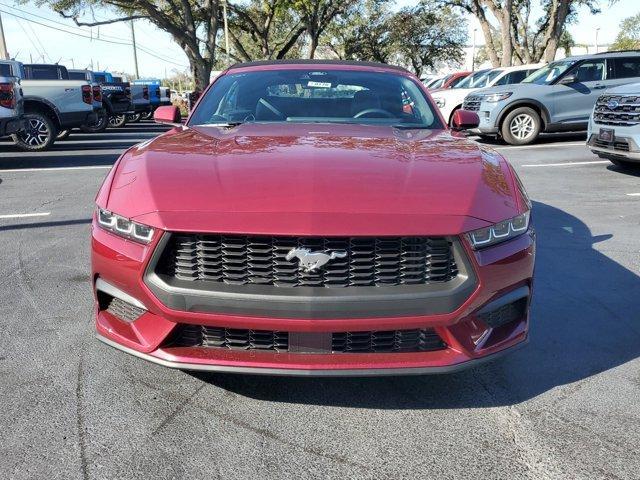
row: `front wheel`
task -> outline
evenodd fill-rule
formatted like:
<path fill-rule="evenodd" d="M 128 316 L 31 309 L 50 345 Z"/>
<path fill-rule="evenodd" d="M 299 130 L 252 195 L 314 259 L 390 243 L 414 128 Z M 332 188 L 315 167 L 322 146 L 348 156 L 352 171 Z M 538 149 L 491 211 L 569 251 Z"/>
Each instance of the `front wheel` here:
<path fill-rule="evenodd" d="M 48 149 L 54 144 L 58 132 L 56 127 L 52 120 L 45 114 L 41 112 L 28 112 L 23 115 L 25 129 L 11 136 L 17 147 L 25 151 L 43 151 Z"/>
<path fill-rule="evenodd" d="M 153 115 L 154 111 L 152 110 L 151 110 L 141 114 L 141 118 L 145 120 L 148 120 L 153 119 Z"/>
<path fill-rule="evenodd" d="M 124 114 L 120 115 L 109 116 L 109 127 L 114 128 L 119 128 L 125 125 L 127 121 L 127 116 Z"/>
<path fill-rule="evenodd" d="M 530 144 L 536 140 L 540 133 L 542 124 L 540 116 L 535 110 L 529 107 L 521 107 L 515 109 L 508 114 L 503 121 L 501 127 L 501 134 L 503 139 L 510 145 L 526 145 Z"/>
<path fill-rule="evenodd" d="M 80 127 L 81 131 L 85 133 L 98 133 L 102 132 L 106 129 L 109 124 L 109 116 L 105 109 L 98 115 L 98 119 L 96 123 L 92 125 L 84 125 Z"/>

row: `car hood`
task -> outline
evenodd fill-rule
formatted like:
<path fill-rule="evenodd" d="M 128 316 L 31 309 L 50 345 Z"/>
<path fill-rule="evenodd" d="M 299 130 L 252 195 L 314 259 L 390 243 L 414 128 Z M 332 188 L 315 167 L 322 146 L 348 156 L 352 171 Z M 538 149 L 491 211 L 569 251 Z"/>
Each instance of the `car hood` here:
<path fill-rule="evenodd" d="M 123 156 L 113 173 L 107 209 L 157 227 L 182 231 L 216 231 L 232 233 L 359 235 L 455 234 L 509 218 L 517 214 L 519 202 L 510 168 L 501 156 L 474 143 L 441 130 L 404 130 L 378 126 L 310 124 L 247 124 L 232 128 L 208 126 L 175 129 L 153 140 L 134 147 Z"/>
<path fill-rule="evenodd" d="M 611 94 L 630 94 L 635 95 L 640 93 L 640 83 L 631 83 L 633 84 L 628 84 L 609 89 L 605 92 Z"/>
<path fill-rule="evenodd" d="M 489 87 L 478 90 L 473 93 L 480 94 L 488 94 L 508 92 L 512 92 L 514 97 L 530 97 L 538 94 L 545 89 L 549 89 L 549 85 L 542 85 L 531 83 L 519 83 L 521 84 L 501 85 L 502 86 Z"/>

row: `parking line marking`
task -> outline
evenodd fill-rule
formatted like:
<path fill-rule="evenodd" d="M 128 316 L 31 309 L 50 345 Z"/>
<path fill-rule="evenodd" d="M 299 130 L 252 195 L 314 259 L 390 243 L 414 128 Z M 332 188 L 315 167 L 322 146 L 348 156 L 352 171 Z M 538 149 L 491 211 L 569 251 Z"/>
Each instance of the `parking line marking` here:
<path fill-rule="evenodd" d="M 628 193 L 625 195 L 630 196 L 640 196 L 640 193 Z"/>
<path fill-rule="evenodd" d="M 8 214 L 0 215 L 0 219 L 7 219 L 22 218 L 39 217 L 48 216 L 52 213 L 50 212 L 43 212 L 39 213 L 35 213 L 17 214 Z"/>
<path fill-rule="evenodd" d="M 574 142 L 572 143 L 559 143 L 541 144 L 535 145 L 513 146 L 502 146 L 494 147 L 494 150 L 505 150 L 503 151 L 522 149 L 529 149 L 552 148 L 564 147 L 585 146 L 586 148 L 586 142 Z"/>
<path fill-rule="evenodd" d="M 571 162 L 554 163 L 540 164 L 526 164 L 520 166 L 522 167 L 547 167 L 566 166 L 581 165 L 600 164 L 604 164 L 611 163 L 607 160 L 602 161 L 593 161 Z"/>
<path fill-rule="evenodd" d="M 60 167 L 53 167 L 31 168 L 26 168 L 22 169 L 18 168 L 14 169 L 8 169 L 0 170 L 0 173 L 14 173 L 29 172 L 52 171 L 57 171 L 80 170 L 107 169 L 111 169 L 113 165 L 96 165 L 92 166 L 82 166 Z"/>

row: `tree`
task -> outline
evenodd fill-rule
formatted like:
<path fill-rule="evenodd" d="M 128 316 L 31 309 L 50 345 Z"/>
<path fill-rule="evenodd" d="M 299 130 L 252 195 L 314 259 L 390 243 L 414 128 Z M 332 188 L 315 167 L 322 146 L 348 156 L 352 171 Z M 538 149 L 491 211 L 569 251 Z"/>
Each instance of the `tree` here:
<path fill-rule="evenodd" d="M 611 50 L 631 50 L 640 48 L 640 13 L 639 13 L 631 17 L 626 18 L 620 23 L 619 32 L 614 42 L 611 46 Z"/>
<path fill-rule="evenodd" d="M 390 0 L 366 0 L 359 3 L 348 15 L 344 15 L 335 20 L 327 30 L 326 44 L 339 58 L 349 60 L 374 61 L 388 63 L 395 50 L 391 33 L 393 13 L 390 8 Z"/>
<path fill-rule="evenodd" d="M 577 9 L 581 7 L 589 8 L 592 14 L 598 13 L 598 0 L 541 0 L 542 15 L 535 20 L 531 20 L 532 0 L 439 0 L 441 4 L 456 7 L 476 17 L 480 23 L 485 42 L 485 51 L 493 66 L 508 66 L 514 63 L 535 63 L 541 60 L 548 62 L 553 61 L 560 45 L 568 23 L 575 20 Z"/>
<path fill-rule="evenodd" d="M 285 58 L 291 51 L 299 57 L 299 39 L 306 30 L 306 26 L 291 8 L 291 2 L 287 0 L 252 0 L 248 3 L 230 4 L 230 25 L 229 34 L 236 51 L 236 56 L 239 60 L 246 61 L 257 59 Z"/>
<path fill-rule="evenodd" d="M 464 49 L 467 39 L 467 25 L 464 18 L 447 7 L 438 7 L 432 2 L 423 0 L 414 7 L 405 7 L 393 16 L 391 23 L 391 35 L 393 43 L 401 61 L 411 67 L 416 75 L 420 76 L 426 69 L 431 69 L 442 63 L 449 64 L 460 64 L 464 56 Z"/>
<path fill-rule="evenodd" d="M 293 9 L 300 17 L 306 28 L 306 33 L 309 39 L 308 58 L 313 59 L 321 37 L 332 23 L 338 16 L 348 14 L 350 9 L 354 7 L 358 2 L 358 0 L 292 0 L 292 5 Z"/>
<path fill-rule="evenodd" d="M 208 84 L 212 68 L 216 61 L 217 38 L 221 23 L 220 0 L 164 0 L 160 1 L 148 0 L 42 0 L 41 4 L 45 3 L 66 18 L 71 18 L 78 26 L 96 26 L 140 19 L 146 19 L 171 35 L 185 53 L 189 61 L 196 89 L 202 91 Z M 84 12 L 90 11 L 96 6 L 109 8 L 114 17 L 103 21 L 84 21 L 80 19 Z"/>

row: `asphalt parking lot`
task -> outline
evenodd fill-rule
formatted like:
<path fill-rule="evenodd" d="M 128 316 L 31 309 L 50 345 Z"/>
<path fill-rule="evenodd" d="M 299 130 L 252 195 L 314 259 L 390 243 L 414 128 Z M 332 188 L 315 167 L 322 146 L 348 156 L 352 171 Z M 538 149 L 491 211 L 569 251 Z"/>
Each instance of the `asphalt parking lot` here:
<path fill-rule="evenodd" d="M 448 376 L 353 379 L 312 379 L 192 374 L 166 369 L 123 354 L 95 340 L 89 282 L 89 224 L 95 194 L 110 165 L 126 147 L 157 135 L 164 128 L 148 123 L 96 135 L 75 134 L 45 154 L 20 154 L 7 143 L 0 143 L 0 398 L 0 478 L 94 479 L 163 478 L 533 478 L 587 478 L 640 479 L 640 264 L 640 174 L 621 170 L 590 154 L 581 135 L 548 138 L 531 147 L 492 146 L 512 161 L 532 197 L 539 244 L 531 337 L 528 346 L 494 363 Z"/>

